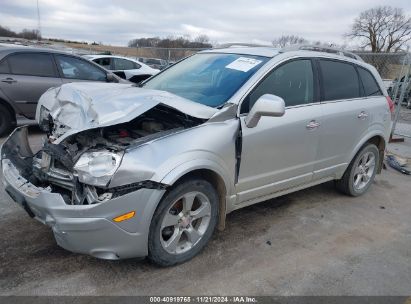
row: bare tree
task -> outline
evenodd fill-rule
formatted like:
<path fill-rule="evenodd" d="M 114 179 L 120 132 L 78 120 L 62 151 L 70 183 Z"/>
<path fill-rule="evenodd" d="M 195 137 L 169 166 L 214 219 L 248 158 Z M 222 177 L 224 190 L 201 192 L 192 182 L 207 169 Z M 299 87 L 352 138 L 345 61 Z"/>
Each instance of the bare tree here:
<path fill-rule="evenodd" d="M 41 39 L 41 37 L 40 32 L 36 29 L 31 30 L 29 29 L 23 29 L 23 31 L 19 33 L 17 33 L 11 30 L 7 27 L 1 26 L 0 24 L 0 37 L 15 37 L 27 39 L 32 40 L 37 39 Z"/>
<path fill-rule="evenodd" d="M 200 34 L 202 35 L 198 35 L 195 39 L 194 37 L 194 42 L 199 43 L 205 44 L 209 44 L 210 40 L 210 38 L 206 35 L 204 34 Z"/>
<path fill-rule="evenodd" d="M 319 40 L 314 40 L 316 41 L 312 41 L 308 43 L 315 46 L 321 46 L 338 49 L 343 50 L 344 50 L 348 47 L 347 46 L 346 44 L 338 44 L 332 41 L 328 41 L 326 42 Z"/>
<path fill-rule="evenodd" d="M 0 37 L 17 37 L 18 35 L 17 33 L 11 30 L 7 27 L 1 26 L 0 24 Z"/>
<path fill-rule="evenodd" d="M 401 8 L 395 8 L 388 6 L 380 6 L 364 11 L 355 19 L 350 32 L 347 35 L 347 37 L 361 39 L 363 42 L 362 48 L 370 47 L 372 52 L 397 52 L 403 47 L 405 43 L 411 39 L 411 18 L 405 15 Z"/>
<path fill-rule="evenodd" d="M 129 47 L 148 47 L 171 48 L 209 48 L 212 46 L 209 42 L 209 37 L 205 35 L 201 35 L 192 40 L 188 37 L 178 36 L 179 37 L 170 36 L 166 38 L 153 37 L 149 38 L 141 38 L 130 40 L 128 44 Z"/>
<path fill-rule="evenodd" d="M 31 29 L 23 29 L 22 32 L 19 33 L 19 36 L 22 38 L 30 40 L 34 40 L 37 39 L 37 40 L 41 39 L 41 35 L 39 30 L 37 29 L 29 30 Z"/>
<path fill-rule="evenodd" d="M 281 48 L 297 44 L 301 44 L 309 42 L 306 39 L 296 35 L 283 35 L 277 38 L 272 41 L 273 46 Z"/>

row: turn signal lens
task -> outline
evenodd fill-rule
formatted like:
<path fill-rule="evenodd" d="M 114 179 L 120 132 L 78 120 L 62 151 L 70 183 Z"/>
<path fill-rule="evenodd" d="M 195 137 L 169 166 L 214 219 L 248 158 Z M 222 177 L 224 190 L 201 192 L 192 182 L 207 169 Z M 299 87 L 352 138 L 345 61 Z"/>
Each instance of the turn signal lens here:
<path fill-rule="evenodd" d="M 135 216 L 135 211 L 130 211 L 132 212 L 129 212 L 114 218 L 113 219 L 114 222 L 121 222 L 129 219 Z"/>

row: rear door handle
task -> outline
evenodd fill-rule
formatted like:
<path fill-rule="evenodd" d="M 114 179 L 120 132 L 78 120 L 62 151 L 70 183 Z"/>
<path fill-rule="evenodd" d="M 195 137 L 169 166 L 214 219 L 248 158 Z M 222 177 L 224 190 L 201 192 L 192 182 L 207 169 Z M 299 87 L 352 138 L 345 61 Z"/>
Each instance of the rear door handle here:
<path fill-rule="evenodd" d="M 309 122 L 306 127 L 308 130 L 312 130 L 318 128 L 321 124 L 318 122 L 314 120 L 313 120 Z"/>
<path fill-rule="evenodd" d="M 357 117 L 362 120 L 366 119 L 368 116 L 368 115 L 365 111 L 361 111 L 358 115 Z"/>
<path fill-rule="evenodd" d="M 1 82 L 9 83 L 10 84 L 15 83 L 18 81 L 12 78 L 4 78 L 6 79 L 2 79 Z"/>

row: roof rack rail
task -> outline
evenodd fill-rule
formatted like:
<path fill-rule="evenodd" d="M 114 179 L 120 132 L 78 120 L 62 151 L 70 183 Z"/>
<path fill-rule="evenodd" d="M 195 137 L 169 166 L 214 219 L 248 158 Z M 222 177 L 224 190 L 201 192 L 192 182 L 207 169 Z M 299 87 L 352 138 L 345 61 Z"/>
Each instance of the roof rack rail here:
<path fill-rule="evenodd" d="M 216 47 L 214 48 L 223 48 L 240 47 L 272 47 L 274 46 L 266 45 L 257 44 L 249 43 L 243 43 L 237 42 L 239 43 L 227 43 L 219 45 Z"/>
<path fill-rule="evenodd" d="M 338 55 L 364 62 L 363 61 L 361 57 L 354 53 L 325 46 L 313 45 L 294 45 L 292 46 L 283 48 L 279 51 L 282 53 L 290 51 L 304 50 L 311 51 L 320 52 L 324 52 Z"/>

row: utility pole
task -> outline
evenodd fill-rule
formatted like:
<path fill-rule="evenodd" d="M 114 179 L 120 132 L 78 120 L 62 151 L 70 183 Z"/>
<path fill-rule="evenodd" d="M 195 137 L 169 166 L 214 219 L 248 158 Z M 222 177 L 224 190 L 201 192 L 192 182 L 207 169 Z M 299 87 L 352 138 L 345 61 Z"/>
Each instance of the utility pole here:
<path fill-rule="evenodd" d="M 39 42 L 41 35 L 41 24 L 39 5 L 39 0 L 37 0 L 37 10 L 38 26 L 38 32 L 37 39 Z"/>

